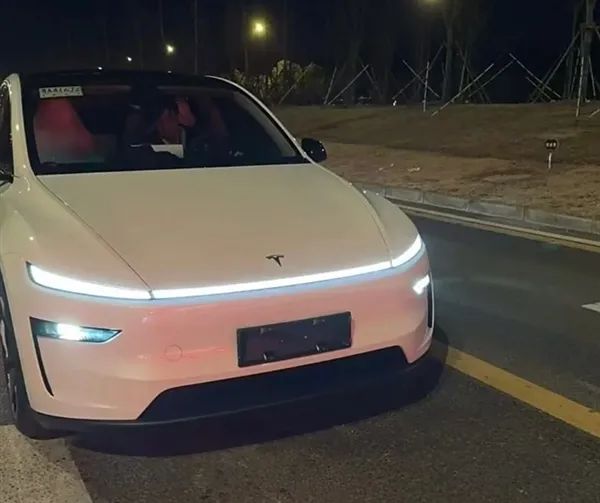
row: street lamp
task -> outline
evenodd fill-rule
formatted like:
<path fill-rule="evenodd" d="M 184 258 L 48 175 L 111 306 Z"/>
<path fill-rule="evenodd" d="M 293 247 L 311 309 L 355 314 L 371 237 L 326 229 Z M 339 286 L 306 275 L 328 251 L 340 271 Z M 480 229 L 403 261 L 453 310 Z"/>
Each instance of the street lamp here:
<path fill-rule="evenodd" d="M 245 39 L 244 49 L 245 71 L 246 75 L 250 74 L 249 73 L 249 46 L 251 39 L 259 39 L 263 40 L 267 37 L 268 33 L 268 27 L 267 23 L 264 19 L 260 18 L 256 18 L 251 20 L 249 26 L 249 32 Z"/>
<path fill-rule="evenodd" d="M 175 46 L 169 43 L 168 42 L 165 46 L 165 51 L 167 55 L 173 55 L 175 52 Z"/>
<path fill-rule="evenodd" d="M 251 31 L 252 36 L 256 38 L 264 38 L 267 34 L 267 25 L 265 21 L 261 19 L 257 19 L 252 22 Z"/>
<path fill-rule="evenodd" d="M 131 63 L 133 60 L 134 59 L 130 56 L 127 56 L 126 59 L 128 63 Z"/>

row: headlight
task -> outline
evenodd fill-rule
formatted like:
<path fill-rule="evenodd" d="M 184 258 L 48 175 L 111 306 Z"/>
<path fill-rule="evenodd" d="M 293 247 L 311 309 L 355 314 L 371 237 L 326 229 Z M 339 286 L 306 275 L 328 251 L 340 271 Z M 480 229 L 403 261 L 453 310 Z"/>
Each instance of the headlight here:
<path fill-rule="evenodd" d="M 424 244 L 419 234 L 416 239 L 410 247 L 400 255 L 392 260 L 391 263 L 392 267 L 397 267 L 404 264 L 408 262 L 418 255 L 422 249 Z"/>
<path fill-rule="evenodd" d="M 45 337 L 64 340 L 84 342 L 99 343 L 106 342 L 115 337 L 121 332 L 120 330 L 83 327 L 76 325 L 62 323 L 58 323 L 32 318 L 31 323 L 32 332 L 35 337 Z"/>
<path fill-rule="evenodd" d="M 430 284 L 431 280 L 431 278 L 429 274 L 418 280 L 414 283 L 413 288 L 414 292 L 418 295 L 422 295 Z"/>
<path fill-rule="evenodd" d="M 29 274 L 34 283 L 49 288 L 66 292 L 108 298 L 134 300 L 151 300 L 150 292 L 143 290 L 125 288 L 77 280 L 46 271 L 29 263 L 28 268 Z"/>

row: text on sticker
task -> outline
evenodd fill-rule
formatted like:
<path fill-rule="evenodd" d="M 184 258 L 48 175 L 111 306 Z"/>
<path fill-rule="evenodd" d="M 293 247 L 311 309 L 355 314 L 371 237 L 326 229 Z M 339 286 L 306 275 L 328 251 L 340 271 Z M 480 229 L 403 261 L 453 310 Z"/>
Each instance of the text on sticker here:
<path fill-rule="evenodd" d="M 81 86 L 61 86 L 59 87 L 45 87 L 39 89 L 39 95 L 41 99 L 65 97 L 83 96 L 83 92 Z"/>

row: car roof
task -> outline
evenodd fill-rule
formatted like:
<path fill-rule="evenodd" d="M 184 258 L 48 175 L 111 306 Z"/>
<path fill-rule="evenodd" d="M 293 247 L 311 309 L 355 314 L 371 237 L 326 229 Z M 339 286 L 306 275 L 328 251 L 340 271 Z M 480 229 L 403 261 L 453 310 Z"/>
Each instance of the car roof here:
<path fill-rule="evenodd" d="M 157 86 L 169 85 L 182 86 L 206 86 L 215 88 L 235 90 L 236 88 L 233 84 L 221 79 L 209 76 L 200 76 L 187 74 L 158 71 L 126 70 L 105 70 L 71 70 L 35 73 L 21 74 L 20 78 L 23 84 L 28 87 L 85 85 L 100 84 L 117 84 L 134 85 L 145 84 Z"/>

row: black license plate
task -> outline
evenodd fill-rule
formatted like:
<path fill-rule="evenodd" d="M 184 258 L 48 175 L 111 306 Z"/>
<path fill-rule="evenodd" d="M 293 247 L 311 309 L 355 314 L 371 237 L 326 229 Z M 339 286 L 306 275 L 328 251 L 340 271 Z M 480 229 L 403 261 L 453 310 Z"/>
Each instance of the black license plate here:
<path fill-rule="evenodd" d="M 238 345 L 238 363 L 240 367 L 244 367 L 344 349 L 351 347 L 351 313 L 346 313 L 331 315 L 303 320 L 257 327 L 239 329 L 237 333 Z"/>

